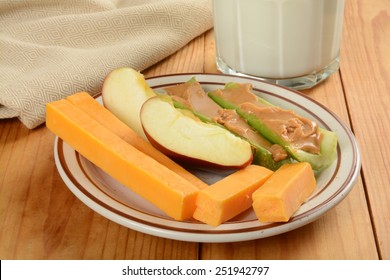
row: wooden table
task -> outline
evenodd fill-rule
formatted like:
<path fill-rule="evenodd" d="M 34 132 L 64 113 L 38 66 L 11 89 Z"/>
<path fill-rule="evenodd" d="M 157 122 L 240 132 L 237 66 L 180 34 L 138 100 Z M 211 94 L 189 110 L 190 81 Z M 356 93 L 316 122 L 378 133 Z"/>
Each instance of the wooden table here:
<path fill-rule="evenodd" d="M 370 0 L 346 1 L 343 41 L 340 71 L 332 75 L 327 81 L 304 93 L 326 106 L 350 126 L 360 145 L 362 160 L 362 170 L 357 182 L 350 194 L 338 205 L 315 222 L 293 231 L 273 237 L 252 241 L 216 244 L 183 242 L 156 237 L 134 231 L 114 223 L 91 210 L 72 194 L 60 178 L 54 163 L 53 152 L 54 135 L 43 125 L 33 130 L 28 130 L 16 119 L 0 120 L 0 259 L 7 259 L 375 259 L 390 259 L 390 124 L 389 120 L 390 98 L 390 10 L 389 0 L 377 0 L 374 5 Z M 211 30 L 190 43 L 182 49 L 160 63 L 143 72 L 147 77 L 172 73 L 195 72 L 216 73 L 213 31 Z"/>

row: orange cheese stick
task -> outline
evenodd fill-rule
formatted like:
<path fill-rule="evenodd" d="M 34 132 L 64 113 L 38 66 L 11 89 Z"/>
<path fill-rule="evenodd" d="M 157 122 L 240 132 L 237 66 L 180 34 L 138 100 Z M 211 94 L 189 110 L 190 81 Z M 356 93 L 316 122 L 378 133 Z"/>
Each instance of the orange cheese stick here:
<path fill-rule="evenodd" d="M 208 186 L 207 184 L 181 166 L 164 154 L 162 153 L 141 137 L 134 131 L 120 120 L 106 108 L 98 103 L 95 99 L 85 92 L 80 92 L 65 98 L 70 102 L 94 119 L 99 123 L 142 152 L 164 165 L 196 186 L 200 189 L 202 189 Z"/>
<path fill-rule="evenodd" d="M 47 127 L 85 157 L 121 183 L 135 192 L 159 208 L 171 217 L 177 220 L 184 220 L 190 218 L 194 212 L 196 199 L 199 189 L 166 167 L 127 143 L 118 136 L 97 122 L 92 118 L 66 100 L 61 100 L 50 103 L 46 105 L 46 123 Z"/>
<path fill-rule="evenodd" d="M 200 221 L 213 226 L 217 226 L 226 221 L 232 218 L 251 207 L 252 203 L 251 195 L 256 190 L 273 174 L 273 171 L 257 165 L 250 165 L 245 168 L 241 169 L 208 187 L 200 191 L 196 203 L 196 208 L 193 217 Z"/>
<path fill-rule="evenodd" d="M 260 222 L 287 222 L 293 214 L 310 195 L 316 187 L 316 180 L 310 164 L 306 162 L 302 162 L 300 163 L 286 164 L 281 167 L 252 195 L 253 203 L 253 208 Z"/>

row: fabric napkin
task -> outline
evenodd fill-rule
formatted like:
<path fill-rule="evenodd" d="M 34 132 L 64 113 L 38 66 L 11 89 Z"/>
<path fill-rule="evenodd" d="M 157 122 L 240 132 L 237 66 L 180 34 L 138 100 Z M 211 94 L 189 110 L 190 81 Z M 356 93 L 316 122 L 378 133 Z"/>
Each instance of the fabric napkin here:
<path fill-rule="evenodd" d="M 65 97 L 79 91 L 86 91 L 94 95 L 100 91 L 105 76 L 115 68 L 127 66 L 141 71 L 170 55 L 198 36 L 212 27 L 212 13 L 211 0 L 61 0 L 14 0 L 10 1 L 0 1 L 0 118 L 9 118 L 18 117 L 26 127 L 33 128 L 45 122 L 45 104 Z"/>

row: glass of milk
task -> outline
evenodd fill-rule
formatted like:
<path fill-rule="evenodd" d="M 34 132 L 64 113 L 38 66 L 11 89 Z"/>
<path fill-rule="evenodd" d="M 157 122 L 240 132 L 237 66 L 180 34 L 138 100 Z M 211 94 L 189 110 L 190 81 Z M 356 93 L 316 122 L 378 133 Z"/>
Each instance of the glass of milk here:
<path fill-rule="evenodd" d="M 312 87 L 324 80 L 339 68 L 339 52 L 341 44 L 344 7 L 344 0 L 213 0 L 214 26 L 217 60 L 217 68 L 224 73 L 256 77 L 274 83 L 296 89 L 303 89 Z"/>

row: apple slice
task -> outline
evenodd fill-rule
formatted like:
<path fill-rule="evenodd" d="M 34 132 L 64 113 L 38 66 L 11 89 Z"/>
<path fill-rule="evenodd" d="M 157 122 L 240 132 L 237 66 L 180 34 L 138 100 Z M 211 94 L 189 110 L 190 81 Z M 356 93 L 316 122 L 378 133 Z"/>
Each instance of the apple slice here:
<path fill-rule="evenodd" d="M 149 99 L 143 104 L 140 115 L 141 122 L 145 133 L 152 145 L 167 155 L 176 160 L 193 166 L 210 167 L 228 169 L 242 168 L 250 164 L 253 160 L 253 156 L 251 146 L 247 141 L 233 134 L 224 128 L 215 124 L 205 123 L 198 119 L 193 113 L 188 110 L 175 108 L 171 97 L 166 95 L 161 95 Z"/>
<path fill-rule="evenodd" d="M 142 137 L 147 140 L 145 135 L 139 118 L 139 114 L 143 103 L 148 99 L 156 95 L 152 89 L 148 85 L 143 75 L 139 72 L 131 68 L 123 67 L 114 70 L 108 74 L 103 83 L 102 92 L 103 105 L 118 118 L 136 132 Z"/>

